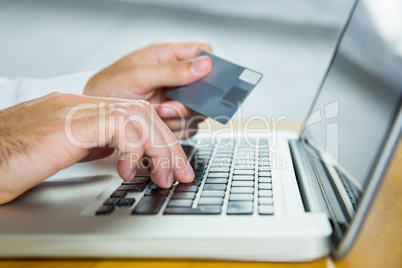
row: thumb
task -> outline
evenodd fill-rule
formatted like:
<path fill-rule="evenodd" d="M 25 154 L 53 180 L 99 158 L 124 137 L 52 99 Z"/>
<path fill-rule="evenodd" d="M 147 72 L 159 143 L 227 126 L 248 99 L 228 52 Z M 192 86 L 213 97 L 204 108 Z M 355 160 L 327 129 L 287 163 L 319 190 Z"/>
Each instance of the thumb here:
<path fill-rule="evenodd" d="M 141 73 L 141 80 L 146 81 L 146 84 L 150 86 L 150 88 L 171 87 L 187 85 L 204 77 L 211 71 L 212 67 L 212 60 L 207 56 L 201 56 L 188 61 L 184 61 L 164 64 L 158 64 L 148 65 Z"/>

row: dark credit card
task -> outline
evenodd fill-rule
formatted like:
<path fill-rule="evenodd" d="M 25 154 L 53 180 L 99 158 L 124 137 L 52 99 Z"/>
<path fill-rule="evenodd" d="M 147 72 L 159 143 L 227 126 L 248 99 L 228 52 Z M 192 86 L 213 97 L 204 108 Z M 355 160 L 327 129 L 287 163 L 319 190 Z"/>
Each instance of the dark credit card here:
<path fill-rule="evenodd" d="M 186 106 L 196 111 L 221 123 L 226 124 L 231 118 L 250 93 L 260 81 L 263 75 L 260 73 L 229 62 L 205 51 L 201 51 L 198 56 L 208 55 L 212 60 L 212 70 L 207 76 L 189 85 L 173 89 L 168 92 L 167 96 L 182 103 Z"/>

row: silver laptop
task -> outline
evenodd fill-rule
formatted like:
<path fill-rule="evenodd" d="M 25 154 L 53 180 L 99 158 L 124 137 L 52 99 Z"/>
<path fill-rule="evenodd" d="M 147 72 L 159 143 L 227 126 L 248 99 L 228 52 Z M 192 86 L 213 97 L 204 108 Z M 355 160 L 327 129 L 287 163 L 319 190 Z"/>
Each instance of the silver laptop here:
<path fill-rule="evenodd" d="M 342 33 L 332 60 L 311 108 L 301 135 L 289 132 L 278 132 L 268 126 L 264 131 L 234 132 L 224 131 L 199 133 L 193 138 L 181 142 L 196 172 L 196 178 L 192 184 L 176 184 L 170 189 L 161 189 L 152 183 L 146 173 L 140 174 L 130 182 L 122 182 L 115 170 L 115 161 L 113 157 L 88 164 L 78 164 L 57 174 L 8 204 L 0 206 L 0 258 L 39 257 L 118 257 L 193 258 L 265 261 L 307 261 L 331 254 L 336 259 L 342 258 L 352 246 L 362 224 L 400 136 L 402 124 L 401 102 L 402 94 L 402 49 L 382 36 L 379 25 L 392 28 L 391 21 L 384 17 L 373 18 L 362 1 L 353 5 L 352 13 Z"/>

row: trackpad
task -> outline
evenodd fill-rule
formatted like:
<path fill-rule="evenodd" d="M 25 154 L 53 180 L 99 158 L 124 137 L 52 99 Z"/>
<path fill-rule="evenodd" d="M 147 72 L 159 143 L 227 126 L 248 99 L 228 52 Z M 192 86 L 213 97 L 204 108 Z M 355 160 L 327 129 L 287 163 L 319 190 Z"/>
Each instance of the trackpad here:
<path fill-rule="evenodd" d="M 102 159 L 89 162 L 77 163 L 67 168 L 62 170 L 50 177 L 43 181 L 46 182 L 53 182 L 76 181 L 87 181 L 94 177 L 99 175 L 102 171 L 102 175 L 114 175 L 115 166 L 114 164 L 114 169 L 110 169 L 110 172 L 103 172 L 108 166 L 117 161 L 116 153 L 112 155 Z"/>

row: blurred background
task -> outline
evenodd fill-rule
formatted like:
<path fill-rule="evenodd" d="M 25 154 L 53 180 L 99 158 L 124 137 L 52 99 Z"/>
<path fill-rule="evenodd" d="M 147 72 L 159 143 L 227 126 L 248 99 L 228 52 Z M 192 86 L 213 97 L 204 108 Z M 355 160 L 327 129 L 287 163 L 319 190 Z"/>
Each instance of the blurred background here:
<path fill-rule="evenodd" d="M 264 78 L 243 105 L 241 117 L 246 118 L 256 114 L 268 117 L 285 115 L 289 121 L 300 121 L 304 119 L 332 56 L 337 39 L 346 20 L 353 2 L 352 0 L 334 0 L 330 1 L 316 0 L 207 0 L 203 1 L 189 0 L 128 0 L 124 1 L 102 0 L 24 0 L 1 0 L 0 5 L 0 76 L 13 77 L 50 77 L 92 70 L 98 70 L 110 64 L 129 52 L 154 42 L 200 40 L 210 43 L 218 56 L 263 73 Z"/>

